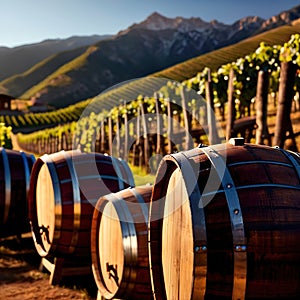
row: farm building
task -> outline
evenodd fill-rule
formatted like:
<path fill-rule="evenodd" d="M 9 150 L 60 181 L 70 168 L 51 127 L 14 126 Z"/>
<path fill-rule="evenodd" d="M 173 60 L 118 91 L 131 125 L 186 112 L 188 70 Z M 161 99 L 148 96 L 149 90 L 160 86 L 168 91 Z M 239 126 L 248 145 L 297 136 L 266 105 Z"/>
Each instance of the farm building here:
<path fill-rule="evenodd" d="M 4 94 L 0 94 L 0 110 L 11 110 L 11 101 L 15 99 L 15 98 L 9 95 Z"/>

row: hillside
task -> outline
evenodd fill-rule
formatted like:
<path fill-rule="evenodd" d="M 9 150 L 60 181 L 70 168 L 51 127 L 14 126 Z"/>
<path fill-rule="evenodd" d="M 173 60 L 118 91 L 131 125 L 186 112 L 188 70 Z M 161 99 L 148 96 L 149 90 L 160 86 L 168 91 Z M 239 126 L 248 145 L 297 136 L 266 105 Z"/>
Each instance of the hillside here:
<path fill-rule="evenodd" d="M 58 68 L 68 62 L 85 52 L 88 46 L 66 51 L 57 53 L 47 58 L 36 64 L 25 72 L 12 76 L 4 80 L 0 84 L 0 89 L 2 93 L 10 94 L 16 97 L 21 96 L 25 91 L 29 89 L 43 80 L 49 75 L 54 72 Z"/>
<path fill-rule="evenodd" d="M 120 99 L 134 99 L 144 91 L 148 91 L 149 96 L 155 91 L 156 91 L 170 79 L 180 81 L 186 80 L 194 76 L 204 68 L 209 66 L 212 70 L 216 70 L 221 66 L 225 64 L 230 63 L 256 50 L 263 41 L 269 45 L 280 45 L 289 40 L 292 34 L 300 33 L 300 18 L 290 25 L 280 27 L 247 39 L 239 43 L 217 50 L 211 52 L 178 64 L 174 66 L 138 79 L 126 82 L 107 91 L 105 91 L 96 96 L 90 105 L 89 109 L 98 112 L 104 109 L 109 110 L 114 106 L 119 104 Z"/>
<path fill-rule="evenodd" d="M 89 107 L 99 113 L 103 108 L 109 110 L 115 105 L 119 105 L 120 99 L 134 99 L 141 94 L 141 91 L 149 90 L 149 94 L 154 91 L 159 89 L 159 86 L 164 84 L 168 78 L 174 80 L 180 81 L 188 79 L 194 76 L 204 68 L 208 66 L 213 70 L 217 70 L 220 66 L 231 62 L 256 50 L 262 40 L 263 41 L 270 45 L 279 45 L 289 40 L 291 35 L 300 32 L 300 19 L 287 26 L 283 26 L 258 35 L 231 46 L 222 48 L 189 60 L 159 72 L 151 74 L 147 76 L 130 81 L 124 81 L 121 85 L 115 86 L 98 94 L 94 99 L 94 105 Z M 84 55 L 80 58 L 84 61 Z"/>
<path fill-rule="evenodd" d="M 38 103 L 49 104 L 53 106 L 60 107 L 95 96 L 107 88 L 125 80 L 142 77 L 159 71 L 202 54 L 219 48 L 250 36 L 267 28 L 276 26 L 277 21 L 288 23 L 300 14 L 299 7 L 284 13 L 284 19 L 280 14 L 267 21 L 254 17 L 245 18 L 231 25 L 226 25 L 216 21 L 206 22 L 198 18 L 187 19 L 179 17 L 172 19 L 154 13 L 143 22 L 133 25 L 112 38 L 95 44 L 84 53 L 63 65 L 43 80 L 25 92 L 21 97 L 27 99 L 31 99 Z"/>
<path fill-rule="evenodd" d="M 300 32 L 300 19 L 294 21 L 289 25 L 285 25 L 275 29 L 273 29 L 242 41 L 233 45 L 222 48 L 186 61 L 151 75 L 158 77 L 169 78 L 174 80 L 181 81 L 193 77 L 200 71 L 206 67 L 216 70 L 222 65 L 235 60 L 248 54 L 258 48 L 259 45 L 262 41 L 269 45 L 278 45 L 288 41 L 292 34 L 296 34 Z"/>
<path fill-rule="evenodd" d="M 39 43 L 24 45 L 12 48 L 4 47 L 0 47 L 0 71 L 1 69 L 0 78 L 1 81 L 7 78 L 17 74 L 22 73 L 31 68 L 36 64 L 49 57 L 57 53 L 66 51 L 90 45 L 95 43 L 111 36 L 105 35 L 104 36 L 98 35 L 91 36 L 76 36 L 65 39 L 50 39 L 43 41 Z"/>

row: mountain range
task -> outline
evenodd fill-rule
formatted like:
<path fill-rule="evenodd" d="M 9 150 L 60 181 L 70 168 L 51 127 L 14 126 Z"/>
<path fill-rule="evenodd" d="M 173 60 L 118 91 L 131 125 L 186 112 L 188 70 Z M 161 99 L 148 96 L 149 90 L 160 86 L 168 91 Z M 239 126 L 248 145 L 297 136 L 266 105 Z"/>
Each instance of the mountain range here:
<path fill-rule="evenodd" d="M 94 35 L 90 36 L 75 36 L 65 39 L 51 39 L 45 40 L 39 43 L 24 45 L 12 48 L 0 46 L 0 81 L 6 78 L 25 71 L 41 61 L 57 53 L 72 50 L 81 47 L 84 52 L 85 47 L 89 46 L 101 40 L 106 39 L 110 37 L 110 35 Z"/>
<path fill-rule="evenodd" d="M 200 55 L 238 42 L 244 39 L 279 26 L 290 24 L 293 20 L 300 19 L 300 5 L 292 9 L 266 20 L 255 16 L 244 18 L 230 25 L 221 23 L 215 20 L 206 22 L 199 18 L 168 18 L 157 13 L 153 13 L 141 23 L 135 24 L 113 36 L 74 37 L 64 40 L 48 40 L 41 43 L 12 48 L 0 47 L 0 91 L 24 99 L 30 99 L 34 102 L 57 107 L 62 107 L 97 95 L 106 89 L 125 80 L 145 76 Z"/>

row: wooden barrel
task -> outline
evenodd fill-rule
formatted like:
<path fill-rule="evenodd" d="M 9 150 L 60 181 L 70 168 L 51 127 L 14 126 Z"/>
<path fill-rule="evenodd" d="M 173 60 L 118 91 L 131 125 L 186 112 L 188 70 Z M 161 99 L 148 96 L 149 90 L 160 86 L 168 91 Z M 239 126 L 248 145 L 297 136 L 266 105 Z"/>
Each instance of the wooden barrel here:
<path fill-rule="evenodd" d="M 99 197 L 112 192 L 116 192 L 127 187 L 134 185 L 132 174 L 126 162 L 109 156 L 98 153 L 82 153 L 79 151 L 63 151 L 43 156 L 38 158 L 33 168 L 30 184 L 29 203 L 29 216 L 32 228 L 32 232 L 36 248 L 40 256 L 44 257 L 50 255 L 57 257 L 65 257 L 71 254 L 76 255 L 90 257 L 90 246 L 91 224 L 94 207 Z"/>
<path fill-rule="evenodd" d="M 92 267 L 95 280 L 100 294 L 106 299 L 153 299 L 150 280 L 149 260 L 148 251 L 148 206 L 150 201 L 152 190 L 152 186 L 141 186 L 133 189 L 126 189 L 114 194 L 110 194 L 100 198 L 98 202 L 93 216 L 91 241 L 92 259 Z"/>
<path fill-rule="evenodd" d="M 230 143 L 206 147 L 201 147 L 177 154 L 166 156 L 159 167 L 149 211 L 150 217 L 149 227 L 152 288 L 157 299 L 300 299 L 300 159 L 298 154 L 272 147 L 246 144 L 240 139 L 232 139 Z"/>
<path fill-rule="evenodd" d="M 29 219 L 28 221 L 27 199 L 29 188 L 30 176 L 31 170 L 35 160 L 34 156 L 21 151 L 8 150 L 1 147 L 0 150 L 0 236 L 7 236 L 17 234 L 21 234 L 25 232 L 30 232 Z"/>

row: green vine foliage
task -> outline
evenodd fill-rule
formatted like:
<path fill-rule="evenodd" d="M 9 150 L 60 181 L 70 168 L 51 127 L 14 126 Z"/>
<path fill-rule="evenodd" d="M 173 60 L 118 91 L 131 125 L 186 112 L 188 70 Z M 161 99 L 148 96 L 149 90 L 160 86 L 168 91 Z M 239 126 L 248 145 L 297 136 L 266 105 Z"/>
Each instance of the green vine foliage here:
<path fill-rule="evenodd" d="M 234 72 L 233 84 L 234 94 L 239 112 L 239 116 L 243 115 L 242 111 L 250 105 L 255 97 L 258 74 L 261 70 L 270 73 L 269 93 L 275 93 L 278 91 L 280 75 L 280 69 L 281 63 L 291 61 L 300 67 L 300 35 L 296 34 L 291 37 L 289 41 L 283 45 L 270 46 L 265 43 L 261 43 L 256 51 L 231 63 L 224 64 L 216 71 L 212 72 L 206 68 L 191 78 L 180 83 L 170 81 L 159 89 L 156 95 L 141 95 L 134 99 L 120 99 L 120 104 L 109 111 L 93 112 L 89 116 L 81 118 L 76 122 L 71 123 L 67 130 L 75 135 L 74 145 L 79 145 L 86 151 L 90 151 L 100 128 L 108 117 L 111 117 L 115 124 L 117 117 L 121 122 L 126 113 L 128 120 L 137 117 L 140 112 L 141 104 L 146 108 L 145 113 L 155 113 L 156 105 L 156 98 L 159 97 L 161 112 L 167 114 L 166 100 L 174 103 L 173 108 L 173 113 L 180 115 L 182 112 L 181 103 L 176 100 L 180 94 L 180 88 L 192 89 L 205 98 L 205 92 L 208 75 L 210 74 L 214 98 L 215 106 L 223 108 L 228 99 L 227 93 L 229 76 L 232 69 Z M 15 119 L 9 118 L 4 120 L 6 124 L 13 126 L 16 122 L 23 125 L 24 121 L 32 126 L 39 122 L 46 124 L 53 122 L 54 118 L 52 114 L 43 115 L 31 114 L 19 119 Z M 61 121 L 62 123 L 74 121 L 80 114 L 84 108 L 84 106 L 77 110 L 74 108 L 64 111 L 60 118 L 55 120 L 56 123 Z M 195 98 L 189 98 L 187 104 L 188 106 L 196 111 L 198 103 Z M 46 130 L 44 135 L 55 134 L 61 134 L 55 128 Z M 300 90 L 300 72 L 298 71 L 295 85 L 295 89 Z M 28 142 L 41 136 L 42 132 L 26 137 Z M 90 103 L 86 101 L 86 106 Z"/>
<path fill-rule="evenodd" d="M 11 135 L 12 127 L 10 126 L 6 127 L 4 123 L 0 123 L 0 146 L 8 149 L 12 149 L 12 144 Z"/>
<path fill-rule="evenodd" d="M 280 68 L 281 62 L 291 61 L 299 66 L 300 66 L 300 35 L 296 34 L 291 36 L 290 40 L 282 46 L 278 45 L 270 46 L 262 42 L 256 51 L 244 57 L 239 59 L 234 62 L 223 65 L 216 71 L 211 73 L 212 83 L 216 104 L 221 107 L 227 102 L 227 94 L 229 74 L 231 69 L 233 69 L 235 76 L 233 84 L 235 98 L 240 105 L 240 109 L 249 106 L 254 97 L 255 97 L 258 74 L 260 70 L 267 72 L 270 72 L 270 93 L 278 91 Z M 187 80 L 183 83 L 191 88 L 198 90 L 201 95 L 205 98 L 205 84 L 207 79 L 208 69 L 206 68 L 194 77 Z M 299 90 L 300 75 L 298 71 L 296 82 L 296 89 Z"/>
<path fill-rule="evenodd" d="M 300 49 L 300 35 L 298 34 L 294 34 L 289 41 L 282 46 L 280 53 L 280 61 L 285 62 L 292 62 L 300 66 L 300 53 L 299 55 Z"/>

